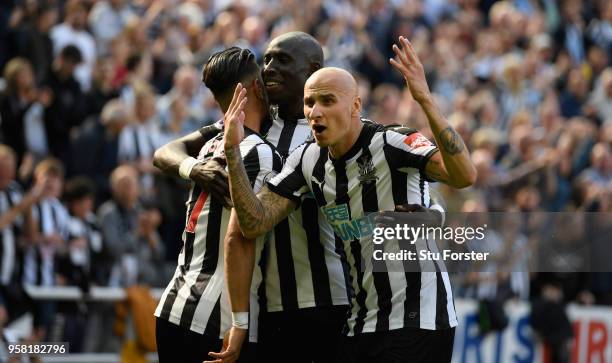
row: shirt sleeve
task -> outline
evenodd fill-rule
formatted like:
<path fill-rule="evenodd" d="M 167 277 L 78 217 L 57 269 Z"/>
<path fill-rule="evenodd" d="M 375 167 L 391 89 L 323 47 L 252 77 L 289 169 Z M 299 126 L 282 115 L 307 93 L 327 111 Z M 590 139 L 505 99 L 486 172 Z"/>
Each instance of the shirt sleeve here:
<path fill-rule="evenodd" d="M 270 180 L 267 185 L 270 190 L 284 197 L 293 200 L 299 207 L 302 196 L 309 192 L 309 189 L 304 176 L 302 167 L 304 154 L 310 144 L 306 143 L 299 147 L 292 152 L 287 159 L 280 173 Z"/>
<path fill-rule="evenodd" d="M 427 163 L 431 157 L 438 149 L 432 142 L 419 132 L 415 132 L 409 135 L 404 135 L 394 131 L 385 131 L 386 145 L 396 159 L 399 169 L 408 167 L 418 169 L 420 173 L 426 176 L 425 169 Z M 427 181 L 435 181 L 427 177 Z"/>

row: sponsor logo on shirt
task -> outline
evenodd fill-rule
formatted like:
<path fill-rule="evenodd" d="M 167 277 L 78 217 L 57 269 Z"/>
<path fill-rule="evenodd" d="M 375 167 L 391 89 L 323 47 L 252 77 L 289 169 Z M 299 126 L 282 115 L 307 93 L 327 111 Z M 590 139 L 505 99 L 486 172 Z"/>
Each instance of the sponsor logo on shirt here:
<path fill-rule="evenodd" d="M 404 139 L 404 143 L 410 147 L 414 149 L 433 145 L 425 136 L 418 132 L 415 132 L 408 136 Z"/>

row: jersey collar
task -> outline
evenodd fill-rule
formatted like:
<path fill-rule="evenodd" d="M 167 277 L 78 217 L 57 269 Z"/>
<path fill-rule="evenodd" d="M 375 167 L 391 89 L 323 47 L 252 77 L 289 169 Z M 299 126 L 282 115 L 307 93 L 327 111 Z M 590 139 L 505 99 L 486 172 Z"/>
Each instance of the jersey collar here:
<path fill-rule="evenodd" d="M 364 145 L 372 136 L 375 133 L 376 129 L 371 125 L 364 123 L 362 129 L 358 138 L 349 150 L 341 157 L 337 159 L 333 158 L 328 147 L 328 153 L 329 159 L 333 162 L 331 163 L 344 162 L 353 157 L 362 149 Z"/>

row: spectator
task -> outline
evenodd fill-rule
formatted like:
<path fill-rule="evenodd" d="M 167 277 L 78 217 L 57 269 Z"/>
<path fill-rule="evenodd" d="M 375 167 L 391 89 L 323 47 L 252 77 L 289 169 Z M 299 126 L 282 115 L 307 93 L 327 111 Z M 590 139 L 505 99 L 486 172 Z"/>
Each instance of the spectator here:
<path fill-rule="evenodd" d="M 33 163 L 33 155 L 42 156 L 46 155 L 48 151 L 47 140 L 45 134 L 45 126 L 43 120 L 43 104 L 49 102 L 48 94 L 37 91 L 35 84 L 33 71 L 30 63 L 22 58 L 13 58 L 6 66 L 4 70 L 4 78 L 6 82 L 6 88 L 0 100 L 0 116 L 2 120 L 0 127 L 1 132 L 0 139 L 12 147 L 17 154 L 18 166 L 27 161 L 23 158 L 28 155 L 30 169 Z"/>
<path fill-rule="evenodd" d="M 102 253 L 102 237 L 93 211 L 95 198 L 95 186 L 90 180 L 84 177 L 78 177 L 67 181 L 64 193 L 64 197 L 70 216 L 68 227 L 68 235 L 67 248 L 59 260 L 58 271 L 63 280 L 64 284 L 79 286 L 83 291 L 88 291 L 91 283 L 103 285 L 108 278 L 108 273 L 105 269 Z"/>
<path fill-rule="evenodd" d="M 566 49 L 570 56 L 573 64 L 578 65 L 582 63 L 585 58 L 587 41 L 585 20 L 582 15 L 583 7 L 582 1 L 578 0 L 566 0 L 561 3 L 562 24 L 558 28 L 554 34 L 557 45 Z"/>
<path fill-rule="evenodd" d="M 162 127 L 168 127 L 172 120 L 173 104 L 177 101 L 182 104 L 185 112 L 183 125 L 180 132 L 186 133 L 194 131 L 208 123 L 215 121 L 209 119 L 209 115 L 206 115 L 204 106 L 206 97 L 210 97 L 210 94 L 201 88 L 199 83 L 197 71 L 191 66 L 186 65 L 178 68 L 174 74 L 173 80 L 174 80 L 173 88 L 167 93 L 158 99 L 157 103 L 158 115 Z"/>
<path fill-rule="evenodd" d="M 147 53 L 142 54 L 140 53 L 136 53 L 129 56 L 126 61 L 125 68 L 125 74 L 122 80 L 122 86 L 120 90 L 120 96 L 130 107 L 134 106 L 135 100 L 135 88 L 139 86 L 139 85 L 148 84 L 152 70 L 152 63 L 150 55 Z"/>
<path fill-rule="evenodd" d="M 108 50 L 109 42 L 121 32 L 129 20 L 135 16 L 125 0 L 103 0 L 95 3 L 89 14 L 88 19 L 89 26 L 97 43 L 97 49 L 99 54 L 107 54 Z"/>
<path fill-rule="evenodd" d="M 582 113 L 582 107 L 586 100 L 588 89 L 588 82 L 580 68 L 574 68 L 569 73 L 566 90 L 563 93 L 560 98 L 561 112 L 563 116 L 568 118 L 578 116 Z"/>
<path fill-rule="evenodd" d="M 37 286 L 53 286 L 57 285 L 56 276 L 56 255 L 65 250 L 68 231 L 69 216 L 66 209 L 59 200 L 63 186 L 64 168 L 59 160 L 48 158 L 40 162 L 34 170 L 34 183 L 42 189 L 41 199 L 33 208 L 33 217 L 39 227 L 39 232 L 34 244 L 27 247 L 23 253 L 22 268 L 22 283 Z M 39 338 L 50 339 L 50 330 L 55 318 L 56 305 L 54 301 L 38 300 L 34 302 L 34 324 Z"/>
<path fill-rule="evenodd" d="M 19 185 L 15 182 L 16 166 L 16 154 L 10 147 L 0 144 L 0 267 L 0 296 L 3 300 L 4 321 L 13 320 L 24 312 L 25 297 L 22 289 L 18 281 L 19 264 L 17 262 L 23 248 L 30 244 L 36 232 L 36 227 L 32 220 L 31 207 L 40 198 L 40 188 L 34 188 L 24 195 Z"/>
<path fill-rule="evenodd" d="M 595 87 L 590 96 L 589 103 L 594 109 L 599 120 L 604 121 L 612 116 L 612 66 L 603 71 L 603 72 L 597 81 Z"/>
<path fill-rule="evenodd" d="M 155 96 L 150 86 L 145 83 L 140 82 L 135 85 L 134 92 L 134 115 L 133 122 L 123 128 L 119 137 L 119 147 L 118 154 L 120 163 L 128 163 L 136 168 L 136 169 L 142 176 L 141 180 L 143 188 L 143 193 L 148 196 L 152 190 L 153 184 L 152 174 L 157 170 L 153 167 L 152 160 L 153 154 L 156 149 L 161 146 L 162 140 L 159 127 L 159 122 L 156 117 L 155 102 Z"/>
<path fill-rule="evenodd" d="M 87 9 L 85 3 L 79 0 L 68 0 L 65 5 L 65 15 L 64 22 L 56 26 L 51 29 L 51 38 L 53 42 L 55 54 L 59 54 L 66 46 L 71 44 L 78 48 L 83 58 L 83 63 L 78 66 L 75 72 L 75 77 L 81 86 L 81 88 L 85 93 L 90 89 L 91 83 L 91 76 L 96 58 L 96 48 L 94 38 L 85 30 L 87 18 Z"/>
<path fill-rule="evenodd" d="M 87 101 L 87 117 L 97 117 L 101 112 L 105 104 L 112 99 L 119 97 L 119 93 L 117 87 L 115 87 L 114 81 L 115 73 L 113 61 L 110 57 L 98 58 L 94 70 L 92 87 L 86 95 Z"/>
<path fill-rule="evenodd" d="M 53 63 L 53 68 L 48 80 L 47 86 L 52 93 L 52 101 L 45 115 L 46 122 L 47 140 L 51 154 L 66 163 L 68 162 L 69 142 L 70 131 L 82 123 L 86 115 L 86 103 L 84 95 L 79 84 L 74 77 L 75 70 L 82 61 L 81 53 L 78 48 L 72 45 L 69 45 L 62 49 L 58 56 Z"/>
<path fill-rule="evenodd" d="M 608 59 L 612 59 L 612 3 L 605 1 L 600 1 L 595 5 L 599 8 L 597 10 L 598 17 L 594 18 L 589 25 L 588 30 L 589 36 L 607 55 Z"/>
<path fill-rule="evenodd" d="M 599 143 L 595 145 L 594 144 L 591 155 L 591 168 L 586 169 L 582 174 L 584 180 L 595 186 L 612 191 L 612 157 L 610 153 L 610 144 Z"/>
<path fill-rule="evenodd" d="M 401 94 L 399 90 L 396 86 L 389 84 L 381 84 L 374 89 L 372 95 L 372 113 L 371 111 L 372 118 L 383 124 L 392 124 L 400 122 L 398 115 L 398 109 L 399 107 Z"/>
<path fill-rule="evenodd" d="M 99 208 L 98 217 L 101 228 L 105 246 L 111 259 L 112 269 L 109 286 L 130 286 L 136 284 L 143 284 L 151 286 L 163 286 L 163 277 L 162 273 L 164 250 L 156 230 L 160 222 L 159 212 L 155 209 L 145 209 L 139 201 L 140 189 L 137 172 L 132 166 L 124 165 L 114 170 L 111 176 L 111 186 L 113 199 L 106 202 Z"/>
<path fill-rule="evenodd" d="M 53 60 L 53 44 L 49 35 L 51 27 L 56 23 L 58 16 L 58 12 L 55 5 L 41 3 L 38 7 L 35 19 L 25 28 L 24 41 L 20 54 L 32 63 L 35 74 L 36 84 L 41 85 L 46 81 L 50 70 L 50 66 Z"/>
<path fill-rule="evenodd" d="M 34 171 L 34 182 L 43 186 L 41 199 L 33 209 L 33 215 L 39 226 L 39 235 L 37 245 L 27 251 L 24 263 L 24 282 L 32 285 L 51 286 L 56 285 L 54 263 L 56 252 L 66 249 L 65 243 L 68 236 L 68 229 L 69 217 L 68 212 L 59 199 L 61 195 L 63 186 L 64 168 L 60 161 L 56 159 L 49 158 L 39 162 Z"/>
<path fill-rule="evenodd" d="M 108 200 L 111 196 L 108 176 L 119 164 L 119 136 L 124 127 L 130 122 L 131 117 L 127 106 L 119 99 L 112 99 L 104 107 L 99 118 L 92 118 L 77 130 L 71 144 L 72 150 L 70 168 L 72 175 L 85 175 L 92 179 L 97 188 L 97 199 L 99 203 Z"/>
<path fill-rule="evenodd" d="M 96 218 L 93 213 L 95 190 L 92 182 L 85 178 L 77 178 L 67 181 L 64 193 L 64 199 L 68 207 L 70 218 L 68 225 L 67 249 L 58 256 L 58 261 L 57 273 L 62 285 L 79 286 L 83 292 L 88 292 L 91 284 L 102 284 L 107 281 L 109 272 L 102 255 L 102 237 L 97 224 Z M 71 352 L 82 352 L 87 333 L 86 324 L 88 312 L 88 308 L 83 301 L 61 303 L 57 309 L 64 314 L 63 340 L 70 343 Z"/>

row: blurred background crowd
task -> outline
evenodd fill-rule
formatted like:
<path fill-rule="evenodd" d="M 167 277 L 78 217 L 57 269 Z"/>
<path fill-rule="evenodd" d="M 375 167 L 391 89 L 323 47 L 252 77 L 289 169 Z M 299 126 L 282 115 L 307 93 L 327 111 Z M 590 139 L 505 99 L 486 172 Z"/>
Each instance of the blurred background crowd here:
<path fill-rule="evenodd" d="M 200 68 L 212 53 L 233 45 L 249 48 L 261 59 L 268 40 L 286 31 L 301 30 L 314 35 L 324 47 L 326 65 L 347 68 L 358 78 L 365 116 L 382 123 L 401 123 L 431 135 L 426 118 L 388 61 L 398 35 L 409 37 L 423 62 L 430 87 L 442 110 L 466 142 L 479 173 L 476 185 L 460 192 L 437 187 L 450 211 L 477 212 L 612 212 L 612 2 L 604 0 L 425 0 L 318 0 L 308 1 L 286 0 L 5 0 L 0 3 L 0 229 L 0 327 L 26 311 L 33 312 L 36 338 L 71 340 L 71 351 L 104 349 L 83 330 L 105 338 L 107 333 L 89 318 L 97 307 L 81 303 L 31 302 L 22 291 L 23 284 L 49 286 L 76 285 L 87 291 L 90 286 L 127 286 L 138 284 L 163 288 L 171 276 L 180 249 L 188 184 L 161 174 L 150 163 L 155 148 L 223 117 L 200 80 Z M 496 297 L 505 285 L 511 296 L 526 299 L 542 296 L 561 302 L 612 304 L 612 277 L 608 273 L 533 275 L 525 273 L 513 279 L 513 273 L 495 273 L 487 278 L 499 288 L 477 288 L 485 281 L 476 274 L 463 279 L 457 294 L 477 298 Z M 529 244 L 528 231 L 520 225 L 504 237 L 521 246 Z M 584 220 L 576 222 L 576 231 L 585 231 Z"/>

